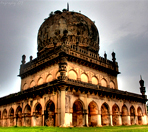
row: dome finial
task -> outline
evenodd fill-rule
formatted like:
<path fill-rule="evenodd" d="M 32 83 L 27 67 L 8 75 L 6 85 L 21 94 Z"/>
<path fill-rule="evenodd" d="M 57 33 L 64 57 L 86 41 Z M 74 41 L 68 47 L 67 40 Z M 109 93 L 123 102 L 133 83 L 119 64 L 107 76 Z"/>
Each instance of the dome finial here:
<path fill-rule="evenodd" d="M 67 11 L 69 11 L 69 3 L 67 3 Z"/>

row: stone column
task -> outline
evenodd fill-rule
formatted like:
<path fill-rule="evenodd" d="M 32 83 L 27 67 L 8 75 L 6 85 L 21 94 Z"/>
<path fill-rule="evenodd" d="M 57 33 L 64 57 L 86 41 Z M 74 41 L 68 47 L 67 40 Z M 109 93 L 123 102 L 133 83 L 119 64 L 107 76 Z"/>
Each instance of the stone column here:
<path fill-rule="evenodd" d="M 61 124 L 60 124 L 63 128 L 65 125 L 65 91 L 66 87 L 64 86 L 62 87 L 61 88 L 61 103 L 60 101 L 61 105 Z"/>
<path fill-rule="evenodd" d="M 131 115 L 127 116 L 127 124 L 130 125 L 131 125 L 130 116 Z"/>
<path fill-rule="evenodd" d="M 119 125 L 122 125 L 122 119 L 120 114 L 119 117 Z"/>
<path fill-rule="evenodd" d="M 88 114 L 86 108 L 84 111 L 84 122 L 85 120 L 84 125 L 88 127 Z"/>
<path fill-rule="evenodd" d="M 110 125 L 113 126 L 112 115 L 111 113 L 110 116 Z"/>
<path fill-rule="evenodd" d="M 31 118 L 31 126 L 36 126 L 33 124 L 35 124 L 34 120 L 34 116 L 32 114 L 30 118 Z"/>
<path fill-rule="evenodd" d="M 23 114 L 22 121 L 22 126 L 25 126 L 24 121 L 25 117 L 24 119 L 24 115 Z"/>
<path fill-rule="evenodd" d="M 101 110 L 98 110 L 98 115 L 97 122 L 97 126 L 102 126 L 101 121 Z"/>
<path fill-rule="evenodd" d="M 102 126 L 101 121 L 101 116 L 102 115 L 98 114 L 97 125 L 98 126 Z"/>
<path fill-rule="evenodd" d="M 88 124 L 88 114 L 85 114 L 85 124 L 88 128 L 89 125 Z"/>
<path fill-rule="evenodd" d="M 45 123 L 45 117 L 44 112 L 43 110 L 42 119 L 42 124 L 44 127 Z"/>
<path fill-rule="evenodd" d="M 14 126 L 16 126 L 16 117 L 14 117 Z"/>
<path fill-rule="evenodd" d="M 58 65 L 59 65 L 59 69 L 60 75 L 58 78 L 59 84 L 60 82 L 63 83 L 67 81 L 67 79 L 68 79 L 66 74 L 67 70 L 67 61 L 66 56 L 67 56 L 65 52 L 61 52 L 59 55 L 60 57 L 60 61 Z M 60 126 L 64 127 L 65 125 L 65 91 L 67 86 L 66 85 L 62 85 L 60 86 L 59 86 L 61 93 L 61 98 L 60 102 L 61 110 L 61 118 L 60 116 L 61 119 Z M 62 45 L 63 49 L 65 45 L 63 43 Z"/>

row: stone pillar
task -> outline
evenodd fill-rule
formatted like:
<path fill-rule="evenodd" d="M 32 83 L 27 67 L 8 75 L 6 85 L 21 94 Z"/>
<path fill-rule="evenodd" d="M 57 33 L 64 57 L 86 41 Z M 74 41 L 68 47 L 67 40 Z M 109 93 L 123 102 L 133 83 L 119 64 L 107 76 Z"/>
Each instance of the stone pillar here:
<path fill-rule="evenodd" d="M 110 125 L 113 126 L 112 115 L 111 113 L 110 116 Z"/>
<path fill-rule="evenodd" d="M 97 122 L 97 126 L 102 126 L 101 121 L 101 114 L 98 114 Z"/>
<path fill-rule="evenodd" d="M 72 126 L 72 113 L 69 114 L 70 122 L 70 126 Z"/>
<path fill-rule="evenodd" d="M 25 126 L 24 121 L 25 117 L 24 119 L 24 115 L 22 118 L 22 126 Z"/>
<path fill-rule="evenodd" d="M 86 113 L 85 116 L 85 126 L 89 127 L 87 126 L 89 126 L 88 123 L 88 113 Z"/>
<path fill-rule="evenodd" d="M 61 86 L 61 103 L 60 101 L 61 105 L 61 124 L 60 125 L 64 127 L 65 125 L 65 89 L 66 89 L 64 85 L 62 88 Z"/>
<path fill-rule="evenodd" d="M 122 125 L 122 119 L 120 114 L 119 117 L 119 125 Z"/>
<path fill-rule="evenodd" d="M 14 126 L 18 125 L 16 123 L 16 117 L 14 117 Z"/>
<path fill-rule="evenodd" d="M 43 119 L 42 123 L 43 127 L 45 124 L 45 115 L 43 110 L 42 112 L 42 121 Z"/>
<path fill-rule="evenodd" d="M 143 115 L 142 118 L 142 124 L 145 125 L 147 124 L 147 115 Z"/>
<path fill-rule="evenodd" d="M 127 116 L 127 124 L 130 125 L 131 125 L 130 116 L 131 115 Z"/>
<path fill-rule="evenodd" d="M 30 118 L 31 118 L 31 126 L 36 126 L 33 124 L 35 124 L 34 120 L 34 116 L 32 114 Z"/>

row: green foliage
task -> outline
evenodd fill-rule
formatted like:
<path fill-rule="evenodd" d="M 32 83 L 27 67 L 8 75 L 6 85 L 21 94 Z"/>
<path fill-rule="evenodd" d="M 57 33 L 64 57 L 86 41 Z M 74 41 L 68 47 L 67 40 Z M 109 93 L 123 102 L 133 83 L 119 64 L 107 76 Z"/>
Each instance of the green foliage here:
<path fill-rule="evenodd" d="M 58 127 L 45 127 L 47 126 L 41 127 L 6 127 L 8 128 L 4 127 L 0 127 L 0 132 L 18 132 L 16 131 L 21 132 L 147 132 L 148 130 L 148 126 L 146 125 L 135 125 L 133 126 L 117 126 L 111 127 L 113 126 L 99 127 L 68 127 L 64 128 Z"/>

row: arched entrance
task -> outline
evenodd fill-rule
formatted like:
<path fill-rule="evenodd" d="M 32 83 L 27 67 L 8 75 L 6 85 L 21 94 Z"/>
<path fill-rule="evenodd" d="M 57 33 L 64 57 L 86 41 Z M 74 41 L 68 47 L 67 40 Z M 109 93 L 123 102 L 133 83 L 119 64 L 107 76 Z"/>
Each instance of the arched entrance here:
<path fill-rule="evenodd" d="M 83 107 L 82 103 L 78 100 L 74 102 L 73 107 L 73 126 L 83 126 Z"/>
<path fill-rule="evenodd" d="M 16 110 L 16 126 L 22 126 L 22 109 L 19 105 Z"/>
<path fill-rule="evenodd" d="M 24 110 L 24 126 L 31 126 L 31 107 L 27 104 Z"/>
<path fill-rule="evenodd" d="M 128 110 L 126 105 L 123 105 L 122 108 L 122 116 L 121 114 L 122 118 L 122 125 L 128 125 Z"/>
<path fill-rule="evenodd" d="M 120 113 L 119 108 L 117 104 L 114 104 L 112 108 L 112 119 L 114 127 L 115 125 L 119 125 L 119 119 Z"/>
<path fill-rule="evenodd" d="M 55 126 L 55 106 L 53 102 L 51 101 L 50 100 L 46 107 L 45 116 L 45 125 L 48 126 Z"/>
<path fill-rule="evenodd" d="M 135 108 L 132 106 L 131 105 L 130 112 L 130 117 L 131 125 L 135 125 Z"/>
<path fill-rule="evenodd" d="M 106 126 L 110 125 L 110 119 L 109 108 L 108 104 L 104 103 L 101 107 L 101 119 L 102 125 L 106 125 Z"/>
<path fill-rule="evenodd" d="M 10 110 L 9 116 L 10 122 L 10 126 L 14 126 L 14 109 L 12 107 Z"/>
<path fill-rule="evenodd" d="M 139 106 L 137 110 L 138 116 L 138 124 L 141 125 L 142 125 L 142 111 L 140 107 Z"/>
<path fill-rule="evenodd" d="M 3 114 L 3 126 L 6 127 L 8 126 L 7 119 L 7 111 L 8 110 L 4 109 Z"/>
<path fill-rule="evenodd" d="M 97 126 L 97 121 L 98 113 L 98 109 L 97 104 L 93 101 L 91 102 L 90 103 L 88 107 L 88 122 L 89 126 Z"/>
<path fill-rule="evenodd" d="M 35 108 L 35 112 L 33 113 L 34 115 L 35 122 L 35 126 L 42 126 L 42 107 L 40 103 L 38 103 Z"/>

